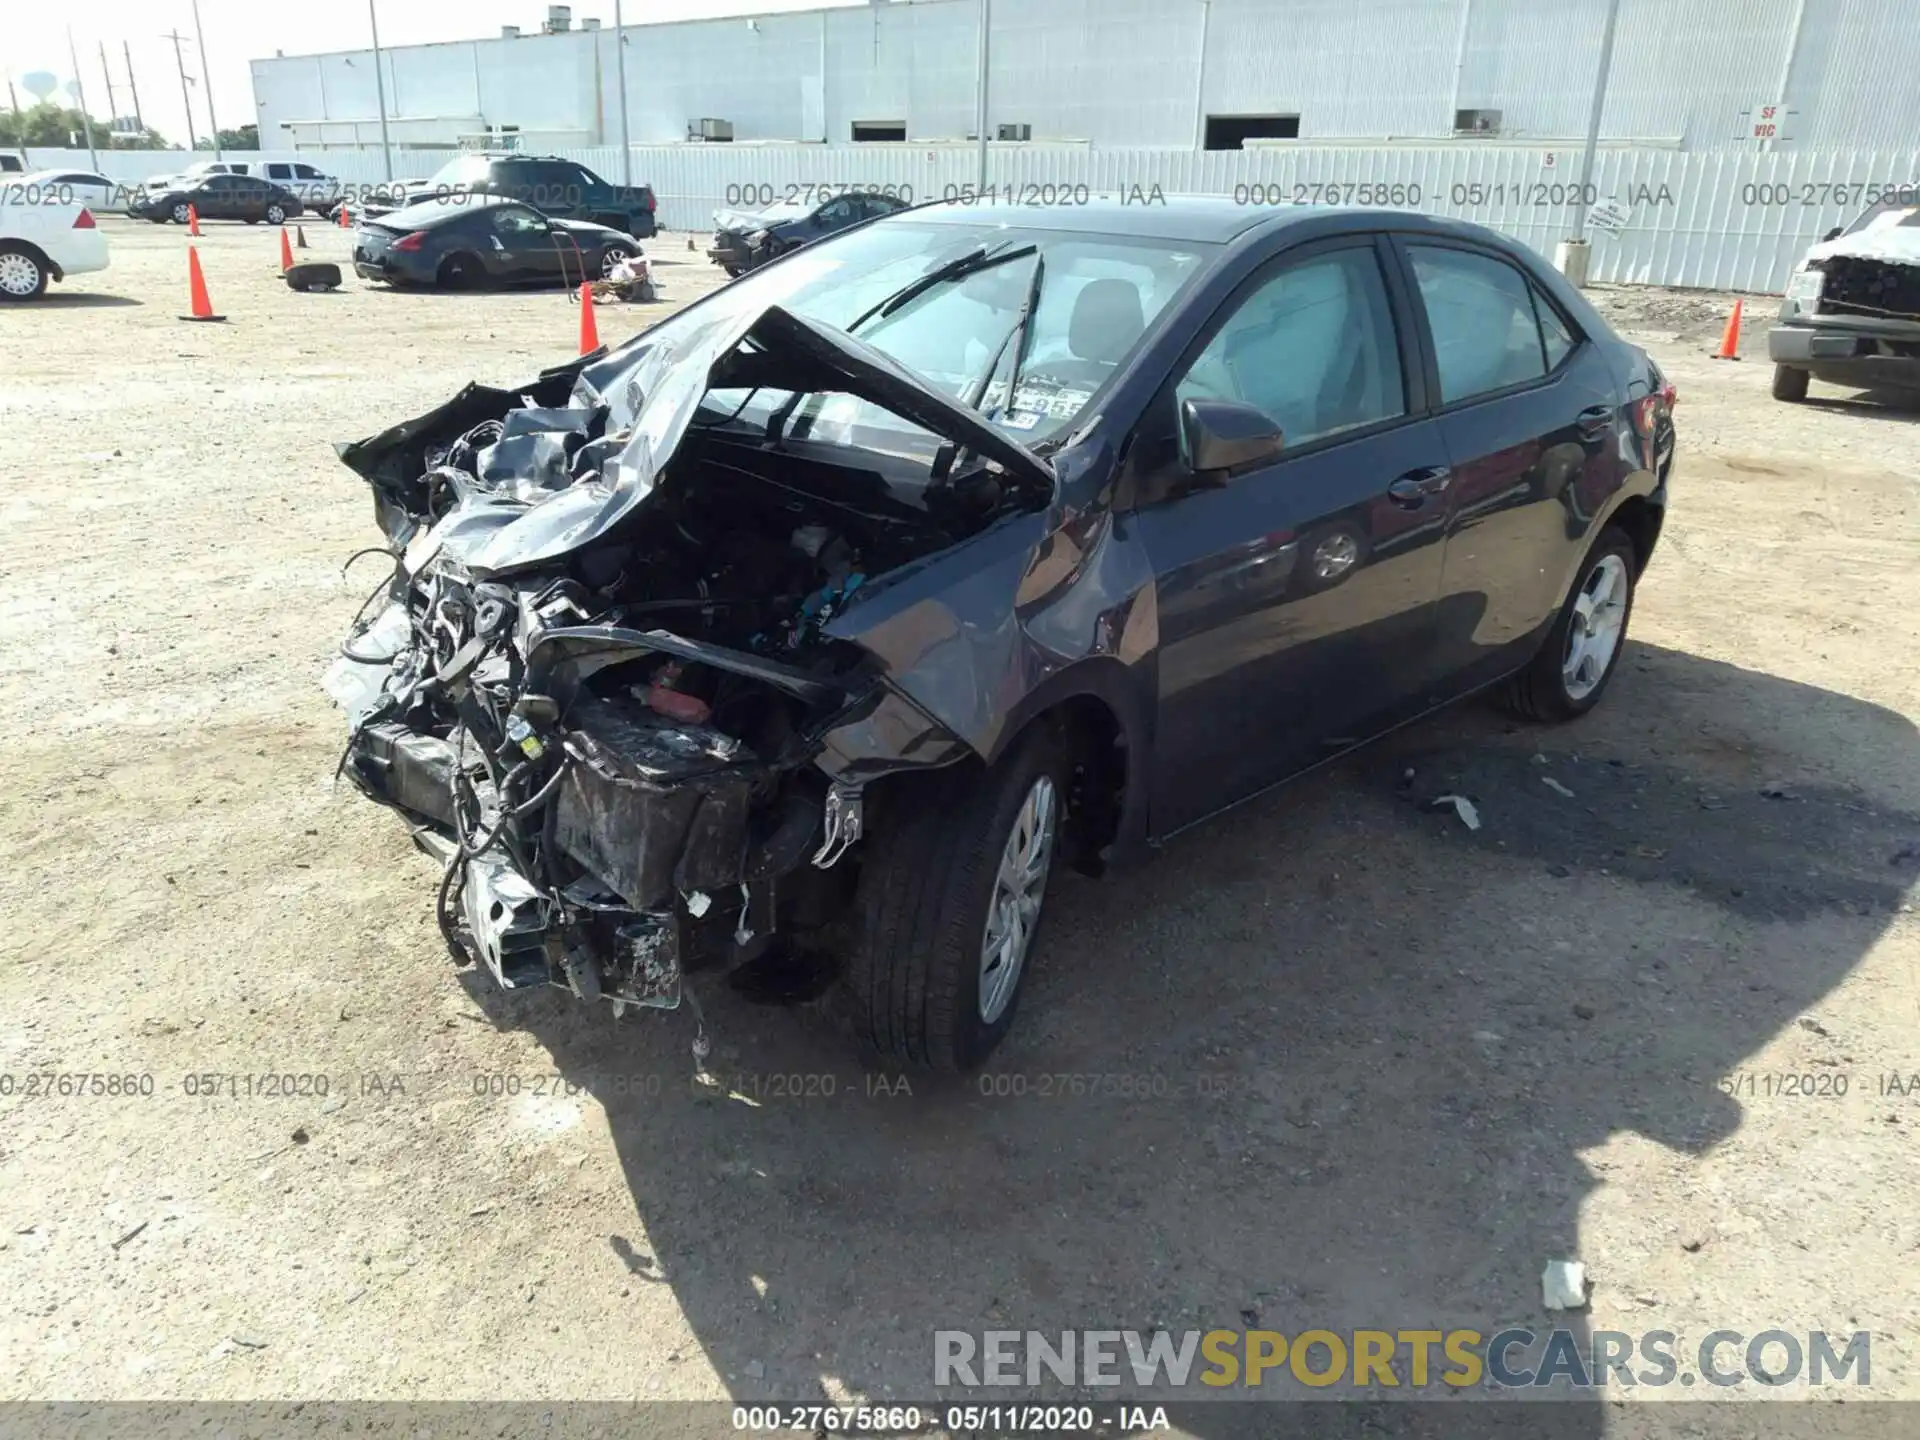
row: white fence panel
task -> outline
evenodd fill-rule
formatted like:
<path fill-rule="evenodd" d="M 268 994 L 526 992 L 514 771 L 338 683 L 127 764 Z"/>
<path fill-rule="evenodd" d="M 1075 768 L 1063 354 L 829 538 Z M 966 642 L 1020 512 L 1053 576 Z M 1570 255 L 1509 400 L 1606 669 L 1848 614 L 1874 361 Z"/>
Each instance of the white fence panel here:
<path fill-rule="evenodd" d="M 1212 194 L 1259 206 L 1282 200 L 1417 209 L 1483 224 L 1548 253 L 1571 232 L 1579 152 L 1531 147 L 1410 142 L 1373 145 L 1270 145 L 1244 151 L 1096 150 L 1083 146 L 994 145 L 990 156 L 991 193 L 1044 207 L 1103 193 L 1152 204 L 1161 195 Z M 1920 203 L 1920 151 L 1683 152 L 1657 147 L 1602 147 L 1591 192 L 1618 224 L 1589 227 L 1596 281 L 1778 292 L 1806 247 L 1886 193 Z M 635 182 L 653 185 L 666 228 L 705 231 L 721 209 L 755 209 L 826 186 L 886 189 L 916 203 L 973 194 L 978 184 L 978 153 L 967 145 L 706 145 L 633 147 L 630 164 Z M 229 154 L 236 161 L 296 158 L 315 164 L 349 186 L 372 186 L 387 178 L 387 159 L 379 149 Z M 103 172 L 130 183 L 212 157 L 203 153 L 102 151 Z M 397 150 L 391 161 L 395 178 L 427 178 L 454 156 L 446 150 Z M 619 146 L 562 151 L 616 183 L 623 175 Z M 86 151 L 33 150 L 28 157 L 34 166 L 86 167 Z"/>

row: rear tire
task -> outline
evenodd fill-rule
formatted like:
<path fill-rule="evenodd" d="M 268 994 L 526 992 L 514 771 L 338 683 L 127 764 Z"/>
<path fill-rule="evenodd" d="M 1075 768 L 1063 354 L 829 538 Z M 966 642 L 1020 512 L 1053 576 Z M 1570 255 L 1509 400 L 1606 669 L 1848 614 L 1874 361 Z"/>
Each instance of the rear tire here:
<path fill-rule="evenodd" d="M 464 254 L 456 254 L 443 261 L 436 271 L 436 283 L 442 288 L 457 290 L 477 289 L 485 273 L 475 257 Z"/>
<path fill-rule="evenodd" d="M 1771 395 L 1778 400 L 1791 403 L 1804 402 L 1808 394 L 1810 375 L 1807 370 L 1781 365 L 1775 365 L 1771 385 Z"/>
<path fill-rule="evenodd" d="M 0 302 L 15 302 L 33 300 L 45 294 L 50 278 L 50 271 L 42 258 L 24 245 L 7 242 L 0 244 Z"/>
<path fill-rule="evenodd" d="M 1637 552 L 1630 538 L 1618 528 L 1610 525 L 1602 532 L 1583 561 L 1575 583 L 1543 646 L 1526 668 L 1508 680 L 1495 693 L 1496 702 L 1513 713 L 1539 722 L 1561 722 L 1579 717 L 1599 703 L 1624 651 L 1638 574 Z M 1614 637 L 1603 658 L 1590 655 L 1591 664 L 1575 665 L 1574 640 L 1591 641 L 1596 623 L 1591 617 L 1604 612 Z M 1595 595 L 1603 591 L 1613 597 L 1598 607 L 1593 603 Z"/>
<path fill-rule="evenodd" d="M 1045 893 L 1057 856 L 1071 769 L 1065 744 L 1051 729 L 1037 729 L 984 776 L 971 765 L 897 781 L 874 791 L 853 916 L 854 935 L 841 980 L 842 995 L 864 1058 L 880 1065 L 960 1074 L 979 1065 L 1008 1033 L 1032 964 L 1045 914 Z M 1025 938 L 1017 955 L 988 943 L 993 919 Z M 1005 881 L 1038 873 L 1025 905 Z M 1017 845 L 1021 833 L 1039 837 L 1032 848 Z M 1022 866 L 1019 855 L 1038 856 Z"/>

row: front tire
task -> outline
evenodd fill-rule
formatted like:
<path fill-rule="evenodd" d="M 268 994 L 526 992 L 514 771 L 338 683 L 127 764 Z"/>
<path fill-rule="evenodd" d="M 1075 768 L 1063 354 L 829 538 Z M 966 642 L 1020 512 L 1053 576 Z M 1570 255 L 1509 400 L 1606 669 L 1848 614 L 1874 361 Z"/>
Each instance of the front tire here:
<path fill-rule="evenodd" d="M 878 1064 L 956 1074 L 974 1069 L 1000 1044 L 1011 1025 L 1032 962 L 1062 826 L 1070 773 L 1065 747 L 1051 729 L 1031 733 L 984 777 L 970 766 L 907 779 L 876 791 L 855 903 L 855 936 L 842 978 L 842 990 L 858 1042 L 867 1059 Z"/>
<path fill-rule="evenodd" d="M 1807 370 L 1781 365 L 1775 365 L 1770 390 L 1774 399 L 1790 403 L 1804 402 L 1808 394 L 1810 375 Z"/>
<path fill-rule="evenodd" d="M 1579 717 L 1598 704 L 1623 652 L 1638 574 L 1638 555 L 1629 536 L 1611 525 L 1601 533 L 1583 563 L 1574 586 L 1544 645 L 1527 668 L 1506 682 L 1496 697 L 1511 712 L 1536 721 L 1557 722 Z"/>
<path fill-rule="evenodd" d="M 599 276 L 603 280 L 609 278 L 614 267 L 622 260 L 631 258 L 636 253 L 632 249 L 616 245 L 610 245 L 601 253 L 598 266 Z"/>
<path fill-rule="evenodd" d="M 174 224 L 187 225 L 191 219 L 189 206 L 183 203 L 172 206 L 171 215 Z"/>
<path fill-rule="evenodd" d="M 288 218 L 288 213 L 283 205 L 277 203 L 267 206 L 265 214 L 267 222 L 276 226 L 283 225 Z"/>
<path fill-rule="evenodd" d="M 0 244 L 0 302 L 15 302 L 36 299 L 45 293 L 51 276 L 48 267 L 39 257 L 20 244 Z"/>

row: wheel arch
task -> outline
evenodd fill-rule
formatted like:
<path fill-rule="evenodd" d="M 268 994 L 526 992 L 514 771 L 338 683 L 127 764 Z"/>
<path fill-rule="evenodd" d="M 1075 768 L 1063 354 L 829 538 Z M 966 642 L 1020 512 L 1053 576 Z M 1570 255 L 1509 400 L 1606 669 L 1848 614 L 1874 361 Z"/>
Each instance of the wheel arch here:
<path fill-rule="evenodd" d="M 1635 550 L 1636 576 L 1644 571 L 1655 549 L 1664 523 L 1665 506 L 1648 496 L 1632 495 L 1624 499 L 1608 516 L 1602 528 L 1608 525 L 1622 529 L 1632 542 Z"/>
<path fill-rule="evenodd" d="M 4 240 L 0 240 L 0 250 L 17 250 L 26 254 L 47 271 L 50 278 L 55 281 L 64 281 L 64 273 L 59 265 L 53 261 L 46 251 L 32 241 L 23 237 L 8 237 Z"/>
<path fill-rule="evenodd" d="M 989 765 L 996 763 L 1040 727 L 1050 727 L 1068 747 L 1076 768 L 1068 806 L 1071 847 L 1068 858 L 1084 873 L 1096 874 L 1144 847 L 1148 818 L 1147 758 L 1150 751 L 1150 711 L 1142 700 L 1137 679 L 1125 664 L 1114 657 L 1094 657 L 1056 674 L 1031 691 L 1011 713 L 991 753 L 983 757 Z"/>

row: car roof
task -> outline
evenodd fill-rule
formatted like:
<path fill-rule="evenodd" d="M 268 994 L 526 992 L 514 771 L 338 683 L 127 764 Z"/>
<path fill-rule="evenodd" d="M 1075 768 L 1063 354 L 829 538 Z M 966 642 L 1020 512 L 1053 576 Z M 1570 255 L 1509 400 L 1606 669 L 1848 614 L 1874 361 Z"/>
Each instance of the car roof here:
<path fill-rule="evenodd" d="M 519 209 L 533 209 L 509 196 L 463 192 L 452 195 L 429 195 L 374 218 L 375 224 L 429 227 L 447 223 L 464 214 L 486 209 L 508 207 Z"/>
<path fill-rule="evenodd" d="M 1223 242 L 1235 238 L 1271 215 L 1276 207 L 1246 206 L 1226 197 L 1153 195 L 1151 199 L 1090 196 L 1085 203 L 1073 203 L 1075 186 L 1062 184 L 1055 192 L 1064 194 L 1064 203 L 1021 204 L 1015 201 L 986 203 L 938 202 L 899 212 L 898 218 L 944 223 L 1129 236 L 1195 242 Z M 1056 188 L 1035 186 L 1036 195 Z"/>

